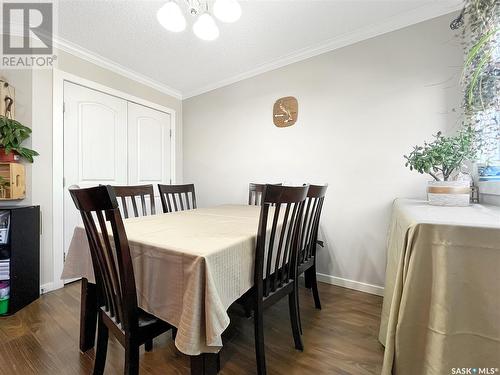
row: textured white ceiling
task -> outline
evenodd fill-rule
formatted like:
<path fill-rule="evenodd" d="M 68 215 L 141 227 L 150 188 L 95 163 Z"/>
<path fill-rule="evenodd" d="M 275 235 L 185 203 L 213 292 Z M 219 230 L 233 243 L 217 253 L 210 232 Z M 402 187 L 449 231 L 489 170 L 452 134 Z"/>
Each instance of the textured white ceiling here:
<path fill-rule="evenodd" d="M 256 73 L 356 41 L 452 11 L 459 7 L 460 1 L 453 0 L 333 1 L 296 0 L 284 1 L 241 1 L 243 11 L 241 19 L 233 24 L 218 23 L 221 31 L 219 39 L 209 42 L 199 40 L 192 32 L 190 19 L 187 29 L 181 33 L 171 33 L 161 27 L 156 20 L 156 11 L 166 1 L 88 1 L 63 0 L 58 3 L 58 36 L 95 54 L 117 63 L 124 67 L 181 92 L 184 98 L 234 81 L 252 73 Z"/>

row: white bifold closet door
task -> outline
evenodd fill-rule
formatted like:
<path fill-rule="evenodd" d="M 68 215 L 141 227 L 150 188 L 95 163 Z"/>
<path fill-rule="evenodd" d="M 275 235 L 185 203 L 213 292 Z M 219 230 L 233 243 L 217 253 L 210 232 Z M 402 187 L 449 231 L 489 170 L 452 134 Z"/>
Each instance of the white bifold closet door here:
<path fill-rule="evenodd" d="M 130 185 L 138 185 L 151 184 L 155 185 L 155 195 L 159 194 L 157 190 L 156 184 L 160 183 L 169 184 L 171 176 L 171 146 L 170 142 L 171 122 L 170 115 L 135 103 L 128 102 L 128 180 Z"/>
<path fill-rule="evenodd" d="M 128 179 L 129 185 L 140 185 L 153 184 L 155 195 L 155 203 L 156 213 L 162 212 L 161 203 L 157 186 L 158 183 L 169 184 L 171 180 L 171 119 L 169 114 L 162 112 L 140 105 L 134 103 L 128 102 Z M 149 200 L 146 200 L 147 209 L 150 213 Z"/>
<path fill-rule="evenodd" d="M 108 185 L 132 185 L 153 184 L 157 198 L 156 207 L 157 213 L 161 212 L 161 205 L 158 198 L 157 183 L 169 183 L 171 179 L 171 119 L 169 114 L 82 86 L 65 81 L 64 86 L 64 228 L 64 249 L 66 254 L 69 247 L 75 226 L 82 222 L 67 189 L 72 185 L 87 187 L 103 184 Z"/>

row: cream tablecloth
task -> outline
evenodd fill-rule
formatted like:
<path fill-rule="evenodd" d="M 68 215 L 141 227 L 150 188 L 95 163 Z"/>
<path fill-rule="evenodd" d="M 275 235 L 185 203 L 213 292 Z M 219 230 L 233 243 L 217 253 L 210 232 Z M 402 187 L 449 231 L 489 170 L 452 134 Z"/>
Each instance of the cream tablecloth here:
<path fill-rule="evenodd" d="M 179 328 L 175 343 L 180 352 L 190 355 L 197 355 L 203 352 L 217 352 L 222 345 L 221 334 L 229 324 L 228 307 L 253 286 L 254 254 L 260 207 L 252 206 L 227 205 L 223 206 L 123 220 L 129 241 L 135 274 L 139 307 Z M 77 227 L 71 242 L 61 279 L 84 277 L 91 282 L 95 281 L 85 230 L 81 227 Z"/>
<path fill-rule="evenodd" d="M 463 208 L 449 207 L 433 207 L 422 201 L 397 199 L 394 204 L 388 244 L 386 280 L 379 338 L 380 342 L 386 346 L 382 375 L 451 375 L 454 368 L 484 368 L 495 369 L 500 367 L 500 207 L 477 205 Z"/>

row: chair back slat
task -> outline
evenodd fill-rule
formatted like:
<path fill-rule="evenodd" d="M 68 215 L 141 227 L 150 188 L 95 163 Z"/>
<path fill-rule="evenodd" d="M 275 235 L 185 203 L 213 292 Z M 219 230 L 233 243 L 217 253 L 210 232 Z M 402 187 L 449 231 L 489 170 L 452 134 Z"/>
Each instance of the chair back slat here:
<path fill-rule="evenodd" d="M 140 197 L 142 209 L 142 214 L 143 216 L 147 216 L 146 203 L 144 195 L 141 195 Z"/>
<path fill-rule="evenodd" d="M 134 217 L 139 217 L 138 209 L 137 206 L 135 197 L 132 197 L 131 201 L 132 203 L 134 213 Z"/>
<path fill-rule="evenodd" d="M 313 257 L 315 257 L 320 218 L 323 204 L 327 189 L 327 185 L 310 185 L 305 204 L 306 206 L 304 213 L 302 228 L 302 239 L 300 245 L 299 264 L 309 261 Z"/>
<path fill-rule="evenodd" d="M 93 263 L 97 265 L 97 267 L 94 266 L 94 271 L 97 283 L 103 286 L 101 291 L 106 310 L 110 312 L 110 315 L 114 316 L 116 312 L 114 299 L 109 275 L 100 271 L 106 269 L 106 263 L 101 241 L 98 234 L 98 231 L 91 213 L 86 212 L 81 214 L 85 228 L 91 228 L 87 231 L 87 235 L 91 251 L 91 255 L 93 259 Z"/>
<path fill-rule="evenodd" d="M 292 213 L 289 221 L 285 225 L 285 229 L 283 229 L 287 231 L 287 237 L 283 254 L 281 262 L 279 265 L 280 269 L 277 274 L 278 278 L 277 283 L 278 286 L 281 286 L 288 281 L 290 274 L 291 268 L 287 261 L 288 261 L 290 255 L 292 250 L 295 250 L 291 247 L 296 247 L 298 252 L 299 230 L 299 225 L 298 221 L 299 213 L 303 211 L 303 202 L 299 203 L 301 204 L 295 203 L 289 205 L 293 206 Z M 296 238 L 293 237 L 296 230 Z M 293 254 L 294 259 L 297 257 Z M 295 245 L 293 241 L 297 241 Z"/>
<path fill-rule="evenodd" d="M 164 213 L 168 213 L 193 209 L 197 209 L 195 190 L 194 184 L 176 185 L 166 185 L 158 184 L 163 211 Z"/>
<path fill-rule="evenodd" d="M 307 192 L 309 186 L 293 187 L 285 187 L 277 185 L 265 185 L 262 196 L 262 205 L 258 230 L 255 260 L 254 279 L 258 296 L 265 298 L 296 279 L 296 271 L 298 250 L 303 207 Z M 275 233 L 279 233 L 277 242 Z"/>
<path fill-rule="evenodd" d="M 116 197 L 120 198 L 124 218 L 129 218 L 128 201 L 131 201 L 134 217 L 140 217 L 137 203 L 137 199 L 140 199 L 142 211 L 142 216 L 148 216 L 147 208 L 146 203 L 146 197 L 149 197 L 150 207 L 150 215 L 156 214 L 153 185 L 138 185 L 134 186 L 113 186 Z"/>
<path fill-rule="evenodd" d="M 106 273 L 109 279 L 110 288 L 113 292 L 113 297 L 111 300 L 111 306 L 109 306 L 112 312 L 112 316 L 116 315 L 116 319 L 119 324 L 122 320 L 122 305 L 121 293 L 118 292 L 121 287 L 116 266 L 116 262 L 111 246 L 110 241 L 102 241 L 104 244 L 103 258 L 107 271 Z M 96 214 L 99 224 L 102 238 L 110 238 L 102 211 L 97 211 Z"/>
<path fill-rule="evenodd" d="M 262 203 L 262 194 L 266 184 L 250 183 L 249 188 L 248 205 L 253 205 L 260 206 Z M 280 183 L 277 183 L 272 185 L 280 186 L 283 185 Z"/>
<path fill-rule="evenodd" d="M 314 207 L 316 204 L 315 200 L 308 197 L 306 199 L 305 206 L 303 222 L 302 231 L 303 235 L 301 239 L 300 249 L 304 249 L 308 243 L 308 238 L 310 234 L 310 227 L 312 220 L 313 222 L 314 216 L 313 218 L 315 212 Z M 301 256 L 303 255 L 303 251 L 299 255 L 299 260 L 301 260 Z"/>
<path fill-rule="evenodd" d="M 274 248 L 274 242 L 276 231 L 277 230 L 280 210 L 281 205 L 277 204 L 275 208 L 274 208 L 273 223 L 270 234 L 268 247 L 269 251 Z M 267 256 L 267 264 L 265 276 L 265 280 L 269 280 L 265 285 L 265 292 L 264 290 L 265 295 L 268 295 L 271 282 L 272 279 L 271 264 L 273 260 L 273 256 Z M 279 259 L 275 255 L 275 263 L 279 263 Z"/>
<path fill-rule="evenodd" d="M 75 205 L 80 212 L 88 239 L 94 272 L 96 281 L 101 298 L 100 299 L 104 309 L 120 328 L 125 331 L 138 328 L 138 309 L 134 274 L 128 241 L 123 224 L 114 188 L 110 186 L 99 186 L 94 188 L 81 189 L 74 187 L 70 187 L 70 193 Z"/>
<path fill-rule="evenodd" d="M 120 199 L 121 199 L 122 207 L 124 213 L 124 217 L 127 218 L 129 217 L 128 211 L 128 207 L 127 202 L 125 196 L 121 196 Z"/>
<path fill-rule="evenodd" d="M 180 207 L 183 212 L 184 210 L 184 205 L 181 193 L 176 194 L 178 195 L 178 199 L 180 203 Z"/>
<path fill-rule="evenodd" d="M 289 223 L 289 219 L 290 207 L 292 205 L 287 204 L 286 207 L 282 225 L 280 233 L 279 241 L 277 250 L 276 259 L 281 260 L 282 258 L 282 253 L 283 245 L 285 242 L 285 247 L 287 246 L 286 242 L 288 240 L 287 235 L 287 224 Z M 275 291 L 277 287 L 281 286 L 281 278 L 276 277 L 272 287 L 271 291 Z M 279 268 L 280 262 L 275 262 L 274 275 L 278 275 Z M 286 241 L 285 240 L 286 237 Z"/>

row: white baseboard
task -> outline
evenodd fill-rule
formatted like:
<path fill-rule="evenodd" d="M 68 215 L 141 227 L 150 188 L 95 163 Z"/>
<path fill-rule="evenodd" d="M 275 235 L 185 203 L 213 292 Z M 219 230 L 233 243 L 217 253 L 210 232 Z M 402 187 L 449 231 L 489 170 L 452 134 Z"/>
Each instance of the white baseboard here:
<path fill-rule="evenodd" d="M 317 277 L 318 281 L 359 291 L 381 296 L 383 296 L 384 291 L 384 287 L 352 280 L 333 276 L 320 273 L 317 273 Z M 49 292 L 60 288 L 64 286 L 63 282 L 61 281 L 56 283 L 52 282 L 41 285 L 40 290 L 40 294 L 44 294 Z"/>
<path fill-rule="evenodd" d="M 43 283 L 40 287 L 40 294 L 42 295 L 51 291 L 54 290 L 54 283 L 52 282 L 44 284 Z"/>
<path fill-rule="evenodd" d="M 57 282 L 51 282 L 44 284 L 43 283 L 40 287 L 40 294 L 42 295 L 55 290 L 62 288 L 64 285 L 61 280 Z"/>
<path fill-rule="evenodd" d="M 376 285 L 361 282 L 343 278 L 333 276 L 320 273 L 317 273 L 317 279 L 318 281 L 359 291 L 367 293 L 376 295 L 383 296 L 384 291 L 384 287 Z"/>

